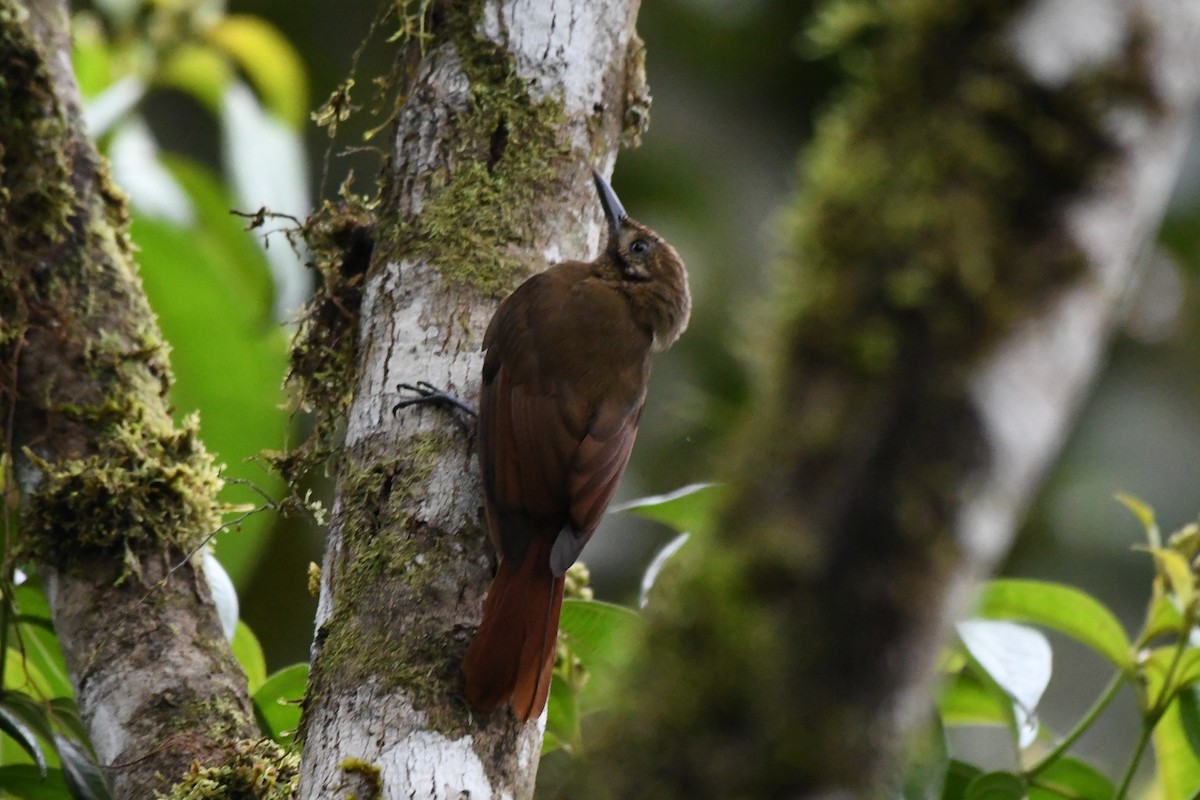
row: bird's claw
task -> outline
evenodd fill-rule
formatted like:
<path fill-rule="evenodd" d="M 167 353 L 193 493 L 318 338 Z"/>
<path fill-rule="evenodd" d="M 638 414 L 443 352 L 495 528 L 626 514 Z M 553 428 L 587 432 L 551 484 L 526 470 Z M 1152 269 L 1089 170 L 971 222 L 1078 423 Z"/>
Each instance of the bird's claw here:
<path fill-rule="evenodd" d="M 422 380 L 414 384 L 402 383 L 397 385 L 397 390 L 401 392 L 410 392 L 416 395 L 399 401 L 392 409 L 393 416 L 403 408 L 420 405 L 438 405 L 449 406 L 460 411 L 474 418 L 478 416 L 477 411 L 456 396 L 451 394 L 427 381 Z"/>

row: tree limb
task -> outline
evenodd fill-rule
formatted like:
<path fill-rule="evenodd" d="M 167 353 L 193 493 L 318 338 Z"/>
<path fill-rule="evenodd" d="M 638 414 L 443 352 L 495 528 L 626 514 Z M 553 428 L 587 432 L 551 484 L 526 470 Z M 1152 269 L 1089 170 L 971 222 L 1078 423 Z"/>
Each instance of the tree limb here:
<path fill-rule="evenodd" d="M 908 733 L 925 717 L 935 658 L 977 580 L 994 569 L 1099 366 L 1143 247 L 1158 225 L 1200 96 L 1200 11 L 1194 3 L 1143 0 L 1082 17 L 1066 2 L 922 2 L 874 6 L 877 17 L 836 43 L 858 68 L 855 84 L 824 118 L 805 158 L 802 194 L 791 216 L 792 257 L 780 266 L 773 338 L 759 342 L 769 373 L 733 479 L 734 500 L 707 541 L 681 553 L 677 574 L 665 580 L 623 708 L 593 753 L 572 797 L 882 797 Z"/>
<path fill-rule="evenodd" d="M 9 448 L 23 495 L 22 552 L 38 564 L 81 711 L 116 798 L 145 798 L 183 776 L 194 763 L 222 763 L 231 756 L 224 743 L 257 733 L 243 675 L 222 635 L 198 557 L 188 557 L 220 523 L 216 496 L 222 480 L 197 436 L 194 420 L 177 429 L 171 419 L 167 395 L 171 380 L 166 348 L 143 293 L 128 239 L 128 210 L 84 128 L 78 88 L 71 70 L 67 4 L 50 0 L 27 3 L 0 1 L 0 139 L 3 149 L 0 225 L 4 270 L 0 294 L 0 387 Z"/>
<path fill-rule="evenodd" d="M 627 113 L 635 126 L 646 100 L 639 69 L 626 69 L 627 54 L 637 50 L 633 29 L 637 0 L 509 0 L 447 5 L 433 12 L 432 34 L 400 112 L 394 164 L 387 178 L 374 257 L 364 285 L 355 391 L 338 464 L 337 490 L 323 571 L 310 691 L 305 711 L 302 797 L 327 797 L 360 784 L 362 762 L 378 767 L 384 797 L 530 797 L 541 745 L 540 724 L 520 725 L 508 711 L 473 716 L 462 702 L 460 664 L 491 573 L 493 558 L 483 527 L 473 442 L 442 409 L 407 409 L 393 416 L 398 384 L 425 379 L 468 398 L 476 393 L 482 334 L 496 302 L 525 276 L 563 259 L 589 257 L 597 248 L 602 224 L 590 180 L 589 166 L 611 167 Z"/>

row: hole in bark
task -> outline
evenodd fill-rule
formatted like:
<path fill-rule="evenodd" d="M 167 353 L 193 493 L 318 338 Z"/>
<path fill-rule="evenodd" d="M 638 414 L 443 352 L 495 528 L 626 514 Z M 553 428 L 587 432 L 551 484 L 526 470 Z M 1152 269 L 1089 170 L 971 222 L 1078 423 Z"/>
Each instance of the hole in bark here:
<path fill-rule="evenodd" d="M 508 136 L 508 131 L 506 119 L 502 117 L 491 137 L 490 142 L 490 148 L 487 166 L 489 173 L 491 173 L 495 165 L 503 156 L 507 146 Z"/>

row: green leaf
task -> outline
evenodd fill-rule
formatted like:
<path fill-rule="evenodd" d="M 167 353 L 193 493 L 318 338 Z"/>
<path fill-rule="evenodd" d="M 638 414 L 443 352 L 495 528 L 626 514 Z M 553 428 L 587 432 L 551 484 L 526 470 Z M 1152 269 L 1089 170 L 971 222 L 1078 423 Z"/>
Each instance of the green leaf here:
<path fill-rule="evenodd" d="M 289 744 L 294 741 L 295 732 L 299 724 L 302 702 L 306 688 L 308 676 L 308 665 L 301 663 L 284 668 L 269 676 L 253 695 L 256 718 L 265 733 L 281 744 Z"/>
<path fill-rule="evenodd" d="M 28 580 L 14 590 L 15 605 L 19 613 L 16 620 L 14 645 L 24 653 L 24 663 L 31 665 L 45 683 L 47 692 L 43 697 L 56 697 L 73 696 L 73 690 L 59 644 L 50 619 L 50 611 L 43 592 L 36 580 Z"/>
<path fill-rule="evenodd" d="M 1190 800 L 1200 789 L 1200 761 L 1188 741 L 1181 718 L 1178 702 L 1173 702 L 1153 730 L 1152 739 L 1158 780 L 1162 791 L 1161 800 Z"/>
<path fill-rule="evenodd" d="M 26 723 L 21 713 L 16 712 L 9 702 L 9 697 L 14 693 L 6 692 L 4 702 L 0 703 L 0 730 L 13 739 L 33 760 L 42 776 L 46 775 L 47 765 L 42 746 L 35 731 Z"/>
<path fill-rule="evenodd" d="M 1019 777 L 1010 773 L 1000 772 L 994 772 L 981 775 L 972 780 L 964 794 L 965 800 L 1023 800 L 1026 794 L 1025 785 Z"/>
<path fill-rule="evenodd" d="M 101 772 L 90 756 L 71 740 L 59 734 L 55 734 L 54 738 L 62 766 L 63 776 L 73 797 L 77 800 L 108 800 L 111 795 Z"/>
<path fill-rule="evenodd" d="M 1163 693 L 1163 683 L 1172 664 L 1176 658 L 1176 645 L 1154 648 L 1143 654 L 1140 675 L 1144 688 L 1142 693 L 1147 703 L 1155 704 Z M 1171 692 L 1200 683 L 1200 649 L 1188 647 L 1179 658 L 1172 677 Z"/>
<path fill-rule="evenodd" d="M 1068 800 L 1111 800 L 1115 793 L 1115 787 L 1107 777 L 1089 764 L 1069 757 L 1060 757 L 1040 772 L 1029 792 L 1029 800 L 1060 800 L 1064 797 Z"/>
<path fill-rule="evenodd" d="M 644 497 L 619 504 L 610 508 L 609 513 L 615 513 L 629 511 L 667 526 L 678 532 L 704 532 L 711 528 L 717 508 L 725 492 L 723 484 L 713 483 L 695 483 L 666 494 Z"/>
<path fill-rule="evenodd" d="M 286 38 L 273 26 L 261 18 L 242 14 L 233 14 L 225 17 L 207 33 L 214 44 L 234 59 L 249 78 L 267 108 L 297 131 L 301 130 L 307 121 L 309 108 L 307 82 L 302 59 Z"/>
<path fill-rule="evenodd" d="M 942 795 L 942 800 L 963 800 L 966 796 L 966 792 L 970 784 L 983 773 L 980 769 L 972 765 L 957 759 L 951 759 L 948 765 L 945 783 Z"/>
<path fill-rule="evenodd" d="M 113 81 L 112 56 L 102 23 L 93 15 L 84 13 L 77 13 L 72 16 L 72 27 L 71 50 L 73 71 L 82 96 L 86 101 L 99 93 Z"/>
<path fill-rule="evenodd" d="M 985 618 L 1010 620 L 1042 625 L 1066 635 L 1086 645 L 1113 663 L 1125 673 L 1132 673 L 1134 666 L 1131 644 L 1119 621 L 1105 606 L 1084 592 L 1058 584 L 1032 580 L 1003 579 L 990 582 L 983 591 L 977 613 Z"/>
<path fill-rule="evenodd" d="M 591 678 L 581 693 L 580 701 L 588 711 L 607 695 L 607 689 L 615 674 L 627 660 L 631 652 L 631 645 L 642 625 L 642 619 L 637 613 L 625 607 L 592 600 L 571 598 L 564 600 L 560 620 L 560 636 L 591 673 Z"/>
<path fill-rule="evenodd" d="M 685 532 L 677 535 L 657 552 L 643 574 L 639 595 L 639 608 L 644 609 L 649 601 L 650 594 L 663 568 L 688 541 L 691 534 Z"/>
<path fill-rule="evenodd" d="M 1190 607 L 1195 597 L 1195 590 L 1190 565 L 1185 557 L 1177 551 L 1165 548 L 1148 548 L 1161 575 L 1165 577 L 1167 585 L 1181 609 L 1186 609 Z"/>
<path fill-rule="evenodd" d="M 288 422 L 281 385 L 286 369 L 285 331 L 271 320 L 272 283 L 263 254 L 239 221 L 227 213 L 233 203 L 210 172 L 183 159 L 165 158 L 164 163 L 191 199 L 198 219 L 193 229 L 158 219 L 135 217 L 132 229 L 145 289 L 172 349 L 172 364 L 176 378 L 172 399 L 181 416 L 199 409 L 205 444 L 225 466 L 224 477 L 251 482 L 269 494 L 277 494 L 282 482 L 259 463 L 249 460 L 264 450 L 283 448 Z M 216 555 L 237 585 L 244 584 L 256 565 L 273 521 L 271 515 L 259 514 L 244 521 L 236 535 L 221 535 L 216 538 Z M 227 485 L 222 497 L 226 502 L 260 505 L 263 497 L 245 485 Z"/>
<path fill-rule="evenodd" d="M 52 699 L 49 703 L 50 713 L 57 728 L 73 740 L 90 748 L 87 731 L 73 698 L 64 697 Z"/>
<path fill-rule="evenodd" d="M 946 725 L 1009 725 L 1012 720 L 1011 700 L 1004 694 L 995 690 L 992 686 L 983 682 L 972 669 L 964 669 L 947 682 L 938 698 L 938 707 Z"/>
<path fill-rule="evenodd" d="M 1124 493 L 1115 494 L 1115 499 L 1127 508 L 1138 520 L 1146 532 L 1149 548 L 1160 548 L 1162 543 L 1160 531 L 1158 527 L 1153 509 L 1138 498 L 1132 495 Z"/>
<path fill-rule="evenodd" d="M 3 681 L 4 690 L 14 690 L 38 698 L 49 699 L 55 692 L 50 682 L 46 679 L 33 659 L 24 657 L 20 651 L 10 647 L 6 653 Z"/>
<path fill-rule="evenodd" d="M 232 650 L 248 679 L 248 691 L 253 695 L 266 679 L 266 664 L 262 648 L 257 638 L 251 629 L 243 621 L 239 620 L 231 646 Z"/>
<path fill-rule="evenodd" d="M 581 744 L 580 718 L 577 698 L 566 681 L 562 680 L 556 675 L 552 681 L 548 704 L 547 723 L 542 753 L 545 754 L 561 747 L 569 752 L 576 752 Z"/>
<path fill-rule="evenodd" d="M 36 766 L 29 764 L 0 765 L 0 796 L 16 798 L 23 800 L 61 800 L 68 795 L 69 789 L 60 769 L 49 769 L 44 778 Z"/>
<path fill-rule="evenodd" d="M 1153 600 L 1142 631 L 1139 635 L 1137 644 L 1142 647 L 1161 635 L 1187 633 L 1183 631 L 1184 621 L 1182 616 L 1171 598 L 1161 593 L 1157 593 Z"/>
<path fill-rule="evenodd" d="M 1178 707 L 1181 727 L 1186 739 L 1190 746 L 1194 755 L 1200 755 L 1200 688 L 1192 686 L 1181 691 L 1177 697 Z"/>

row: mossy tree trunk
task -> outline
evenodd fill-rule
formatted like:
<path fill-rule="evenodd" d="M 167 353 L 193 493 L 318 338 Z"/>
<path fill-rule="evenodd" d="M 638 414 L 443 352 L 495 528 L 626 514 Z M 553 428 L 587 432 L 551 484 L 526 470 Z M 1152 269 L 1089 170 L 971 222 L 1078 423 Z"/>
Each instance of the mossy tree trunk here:
<path fill-rule="evenodd" d="M 637 0 L 493 0 L 437 4 L 427 22 L 430 33 L 399 114 L 394 160 L 386 173 L 373 256 L 362 287 L 360 332 L 344 446 L 336 456 L 337 488 L 322 579 L 309 693 L 304 714 L 301 797 L 322 798 L 382 790 L 382 797 L 530 797 L 542 742 L 539 723 L 520 724 L 508 711 L 475 715 L 462 703 L 461 661 L 495 563 L 483 524 L 472 435 L 443 408 L 409 408 L 393 415 L 398 383 L 428 380 L 472 402 L 478 389 L 483 331 L 498 301 L 528 275 L 560 260 L 594 256 L 602 223 L 589 172 L 593 166 L 609 172 L 627 122 L 638 127 L 646 101 L 634 24 Z"/>
<path fill-rule="evenodd" d="M 236 739 L 257 735 L 244 678 L 222 634 L 198 557 L 189 557 L 220 522 L 216 497 L 221 481 L 192 424 L 176 427 L 167 406 L 171 377 L 166 348 L 143 294 L 128 238 L 128 211 L 84 129 L 78 89 L 71 71 L 68 12 L 64 1 L 0 2 L 0 409 L 6 424 L 4 441 L 22 492 L 22 552 L 38 564 L 84 721 L 116 798 L 146 798 L 184 776 L 195 762 L 204 767 L 226 764 Z"/>
<path fill-rule="evenodd" d="M 732 482 L 734 497 L 710 539 L 684 549 L 652 609 L 645 645 L 625 687 L 626 711 L 592 748 L 572 797 L 885 797 L 907 734 L 926 717 L 934 661 L 975 580 L 993 570 L 1096 371 L 1147 239 L 1152 238 L 1173 183 L 1200 95 L 1200 5 L 1172 0 L 1105 4 L 1106 14 L 1081 15 L 1076 3 L 928 0 L 872 6 L 874 19 L 849 33 L 825 29 L 818 38 L 845 49 L 858 70 L 855 82 L 825 116 L 802 165 L 802 193 L 791 216 L 792 253 L 776 273 L 776 324 L 757 350 L 769 354 L 765 381 Z"/>

